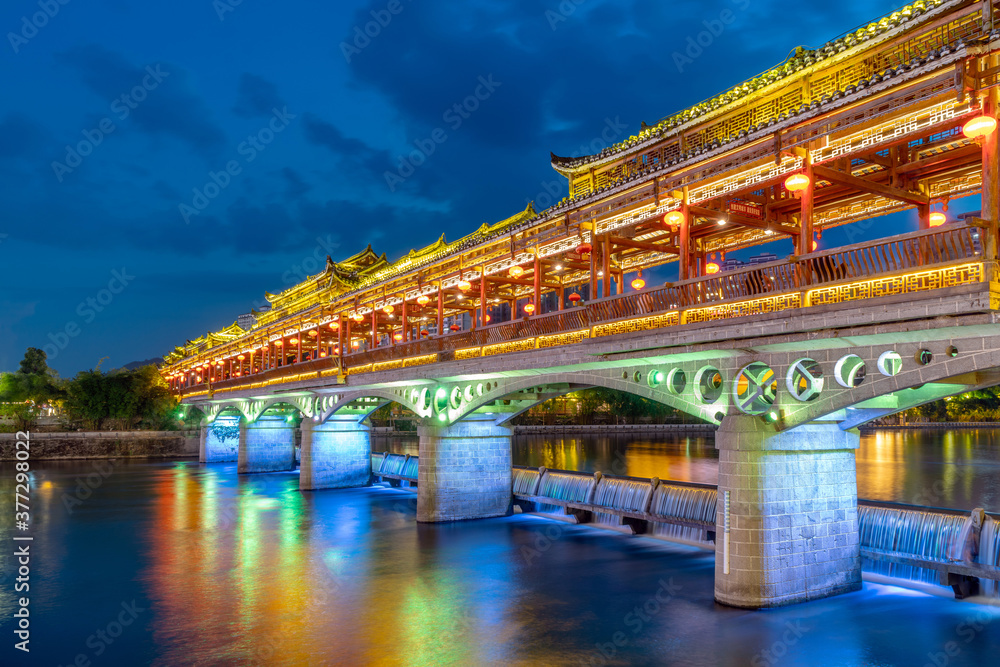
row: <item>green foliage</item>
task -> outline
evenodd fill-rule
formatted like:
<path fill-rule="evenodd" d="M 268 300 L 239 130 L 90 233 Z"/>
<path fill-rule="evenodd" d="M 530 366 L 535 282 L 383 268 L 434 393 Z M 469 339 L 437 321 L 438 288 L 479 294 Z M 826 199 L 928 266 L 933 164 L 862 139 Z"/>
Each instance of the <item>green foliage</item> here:
<path fill-rule="evenodd" d="M 45 352 L 37 348 L 28 348 L 17 372 L 0 374 L 0 415 L 13 420 L 15 430 L 29 430 L 34 427 L 41 412 L 43 404 L 57 402 L 64 394 L 57 376 L 47 365 Z"/>
<path fill-rule="evenodd" d="M 177 404 L 154 366 L 146 366 L 133 370 L 122 370 L 105 373 L 98 370 L 83 371 L 68 383 L 67 392 L 64 408 L 71 419 L 82 423 L 85 428 L 93 430 L 109 429 L 120 430 L 135 428 L 165 429 L 175 427 L 175 412 Z"/>
<path fill-rule="evenodd" d="M 47 365 L 47 355 L 41 348 L 28 347 L 24 357 L 20 363 L 19 372 L 28 375 L 45 375 L 50 373 L 50 369 Z"/>
<path fill-rule="evenodd" d="M 217 439 L 221 441 L 235 439 L 239 438 L 240 429 L 239 425 L 230 425 L 217 422 L 213 422 L 210 429 Z"/>

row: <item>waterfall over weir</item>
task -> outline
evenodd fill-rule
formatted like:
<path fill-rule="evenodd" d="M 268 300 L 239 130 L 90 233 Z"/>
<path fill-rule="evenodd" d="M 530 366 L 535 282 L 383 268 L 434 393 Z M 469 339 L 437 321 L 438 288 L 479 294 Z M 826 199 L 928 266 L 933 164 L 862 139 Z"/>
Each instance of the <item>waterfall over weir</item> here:
<path fill-rule="evenodd" d="M 718 489 L 709 485 L 680 482 L 514 466 L 512 472 L 512 491 L 515 501 L 523 510 L 567 517 L 620 531 L 643 533 L 660 539 L 714 549 Z M 1000 517 L 981 513 L 981 524 L 966 512 L 859 500 L 858 519 L 864 572 L 943 586 L 952 564 L 970 564 L 1000 568 Z M 373 453 L 372 458 L 373 473 L 416 481 L 419 461 L 415 456 Z M 977 572 L 980 594 L 1000 598 L 1000 583 Z"/>

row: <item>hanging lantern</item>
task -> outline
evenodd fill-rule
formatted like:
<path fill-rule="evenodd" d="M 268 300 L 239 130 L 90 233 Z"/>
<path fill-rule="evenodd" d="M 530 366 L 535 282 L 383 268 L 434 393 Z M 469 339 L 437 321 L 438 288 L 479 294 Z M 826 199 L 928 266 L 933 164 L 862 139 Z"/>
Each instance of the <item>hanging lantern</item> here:
<path fill-rule="evenodd" d="M 338 322 L 331 322 L 329 326 L 330 330 L 338 330 L 340 326 Z"/>
<path fill-rule="evenodd" d="M 429 336 L 429 331 L 425 329 L 424 329 L 420 331 L 420 335 L 423 337 L 425 337 Z"/>
<path fill-rule="evenodd" d="M 569 295 L 568 300 L 574 305 L 576 305 L 582 298 L 579 294 L 574 292 Z"/>
<path fill-rule="evenodd" d="M 352 347 L 355 348 L 359 348 L 360 346 L 360 342 L 359 340 L 356 340 L 352 341 Z"/>
<path fill-rule="evenodd" d="M 720 265 L 714 262 L 710 262 L 705 266 L 706 274 L 709 275 L 719 273 L 721 269 Z"/>
<path fill-rule="evenodd" d="M 387 305 L 382 309 L 384 313 L 389 314 L 391 315 L 394 311 L 394 307 L 391 305 Z"/>
<path fill-rule="evenodd" d="M 528 302 L 528 303 L 524 305 L 523 309 L 526 314 L 529 315 L 533 314 L 535 310 L 535 306 L 532 302 Z"/>
<path fill-rule="evenodd" d="M 328 355 L 327 354 L 325 350 L 321 350 L 319 357 L 324 358 Z"/>
<path fill-rule="evenodd" d="M 786 178 L 784 185 L 787 190 L 797 195 L 808 188 L 811 181 L 807 175 L 800 173 L 796 173 Z"/>
<path fill-rule="evenodd" d="M 678 226 L 684 222 L 684 215 L 679 211 L 674 211 L 670 212 L 665 215 L 665 222 L 672 226 Z"/>
<path fill-rule="evenodd" d="M 196 380 L 198 383 L 202 382 L 202 378 L 201 376 L 197 376 Z"/>
<path fill-rule="evenodd" d="M 519 266 L 512 266 L 509 270 L 509 275 L 514 278 L 518 278 L 524 273 L 524 269 Z"/>
<path fill-rule="evenodd" d="M 456 332 L 460 330 L 461 328 L 460 326 L 456 324 L 452 324 L 449 328 L 451 331 Z"/>
<path fill-rule="evenodd" d="M 274 341 L 274 343 L 275 346 L 279 347 L 283 346 L 283 341 L 279 340 Z"/>
<path fill-rule="evenodd" d="M 430 299 L 427 295 L 420 295 L 417 299 L 417 303 L 421 306 L 425 306 L 429 303 Z"/>
<path fill-rule="evenodd" d="M 636 278 L 630 282 L 633 289 L 638 291 L 642 289 L 646 285 L 646 281 L 642 278 L 641 269 Z"/>
<path fill-rule="evenodd" d="M 982 115 L 967 122 L 963 127 L 963 133 L 967 138 L 979 141 L 991 134 L 997 129 L 997 119 L 991 116 L 986 115 Z"/>
<path fill-rule="evenodd" d="M 241 355 L 243 354 L 237 356 L 238 360 L 242 361 L 245 359 L 245 355 Z"/>
<path fill-rule="evenodd" d="M 403 334 L 401 333 L 395 333 L 393 337 L 395 341 L 399 342 L 403 340 Z"/>
<path fill-rule="evenodd" d="M 335 348 L 334 346 L 333 353 L 336 354 L 340 354 L 340 348 L 341 347 L 337 346 Z"/>
<path fill-rule="evenodd" d="M 457 284 L 458 288 L 463 291 L 467 291 L 473 287 L 470 281 L 462 279 Z"/>
<path fill-rule="evenodd" d="M 293 346 L 298 344 L 299 342 L 300 341 L 296 338 L 291 338 L 289 341 L 290 344 L 293 345 Z"/>
<path fill-rule="evenodd" d="M 586 255 L 592 253 L 592 244 L 584 242 L 578 245 L 575 249 L 576 253 L 582 255 Z"/>
<path fill-rule="evenodd" d="M 318 334 L 316 330 L 312 330 L 308 332 L 308 335 L 311 337 L 316 337 Z"/>
<path fill-rule="evenodd" d="M 929 227 L 937 227 L 942 225 L 947 222 L 947 217 L 943 212 L 931 212 L 929 218 Z"/>
<path fill-rule="evenodd" d="M 489 323 L 491 321 L 491 317 L 488 313 L 485 317 L 485 323 Z"/>
<path fill-rule="evenodd" d="M 354 321 L 359 323 L 364 320 L 364 316 L 361 314 L 356 312 L 353 316 Z"/>

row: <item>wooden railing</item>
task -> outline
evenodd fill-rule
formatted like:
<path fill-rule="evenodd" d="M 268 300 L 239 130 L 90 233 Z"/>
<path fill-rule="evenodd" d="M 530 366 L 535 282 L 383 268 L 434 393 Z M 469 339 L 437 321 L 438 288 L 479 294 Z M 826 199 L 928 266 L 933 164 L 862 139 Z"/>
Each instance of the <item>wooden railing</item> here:
<path fill-rule="evenodd" d="M 582 306 L 448 334 L 347 354 L 343 360 L 344 370 L 360 369 L 384 362 L 437 355 L 427 361 L 448 361 L 454 359 L 454 351 L 583 330 L 600 325 L 618 321 L 677 312 L 677 323 L 684 323 L 682 313 L 687 310 L 748 301 L 775 295 L 801 295 L 800 304 L 806 304 L 805 294 L 818 288 L 959 265 L 983 259 L 985 229 L 976 224 L 965 223 L 919 231 L 772 262 L 592 301 Z M 294 364 L 252 375 L 213 383 L 211 389 L 217 391 L 239 388 L 250 383 L 279 381 L 283 378 L 330 370 L 337 367 L 334 357 Z M 203 391 L 208 385 L 203 384 L 182 390 L 182 394 Z"/>

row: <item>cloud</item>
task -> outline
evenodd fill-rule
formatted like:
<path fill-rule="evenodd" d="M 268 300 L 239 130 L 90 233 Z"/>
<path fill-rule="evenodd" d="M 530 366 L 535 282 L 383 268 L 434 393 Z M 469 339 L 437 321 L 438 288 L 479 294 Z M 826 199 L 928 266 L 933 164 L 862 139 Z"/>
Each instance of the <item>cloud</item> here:
<path fill-rule="evenodd" d="M 213 114 L 203 99 L 190 88 L 185 70 L 169 63 L 152 63 L 148 65 L 133 65 L 122 56 L 97 45 L 74 47 L 56 56 L 57 61 L 79 73 L 84 84 L 107 104 L 111 116 L 111 106 L 115 100 L 127 96 L 145 81 L 151 85 L 155 79 L 150 77 L 150 70 L 158 72 L 161 78 L 154 89 L 149 90 L 142 101 L 133 101 L 129 106 L 128 122 L 149 135 L 159 137 L 166 136 L 180 139 L 201 155 L 213 158 L 226 144 L 226 133 L 213 119 Z"/>
<path fill-rule="evenodd" d="M 271 115 L 273 109 L 283 107 L 285 103 L 280 97 L 274 84 L 259 76 L 244 72 L 239 78 L 237 102 L 231 111 L 242 118 L 267 117 Z"/>
<path fill-rule="evenodd" d="M 315 114 L 307 113 L 304 117 L 303 124 L 305 137 L 308 142 L 314 145 L 324 147 L 341 160 L 354 164 L 368 171 L 370 175 L 380 178 L 382 173 L 390 164 L 390 158 L 387 152 L 375 149 L 359 139 L 347 137 L 334 125 L 322 119 Z"/>

